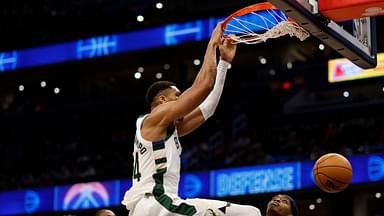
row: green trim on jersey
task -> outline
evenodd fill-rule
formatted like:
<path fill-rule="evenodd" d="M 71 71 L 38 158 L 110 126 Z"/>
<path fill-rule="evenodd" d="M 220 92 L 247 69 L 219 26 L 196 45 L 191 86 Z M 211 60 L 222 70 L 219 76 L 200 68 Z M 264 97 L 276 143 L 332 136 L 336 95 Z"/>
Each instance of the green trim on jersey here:
<path fill-rule="evenodd" d="M 197 213 L 197 211 L 195 207 L 191 205 L 189 205 L 185 203 L 181 203 L 180 205 L 176 205 L 172 204 L 172 199 L 165 194 L 163 194 L 159 196 L 155 196 L 156 200 L 164 207 L 168 210 L 173 213 L 175 213 L 188 216 L 192 216 Z"/>
<path fill-rule="evenodd" d="M 157 159 L 155 160 L 155 164 L 159 164 L 167 162 L 167 158 L 165 157 L 163 158 Z"/>
<path fill-rule="evenodd" d="M 163 142 L 159 142 L 155 144 L 153 142 L 152 146 L 154 151 L 160 150 L 165 148 L 165 143 Z"/>
<path fill-rule="evenodd" d="M 173 200 L 168 196 L 165 194 L 164 185 L 164 175 L 167 171 L 167 168 L 162 168 L 155 171 L 157 172 L 152 175 L 152 176 L 155 181 L 155 185 L 152 192 L 156 200 L 165 208 L 170 212 L 188 216 L 192 216 L 197 213 L 196 209 L 193 205 L 189 205 L 185 203 L 180 203 L 182 204 L 176 205 L 172 204 Z M 162 145 L 164 149 L 164 142 L 158 142 L 152 142 L 153 150 L 158 149 L 158 146 Z M 167 157 L 162 157 L 164 158 L 155 159 L 155 164 L 158 164 L 167 162 Z"/>
<path fill-rule="evenodd" d="M 153 177 L 155 181 L 155 185 L 153 191 L 154 196 L 159 196 L 163 194 L 164 194 L 163 180 L 163 176 L 166 172 L 167 169 L 166 168 L 162 168 L 164 169 L 157 170 L 155 174 L 153 174 Z"/>
<path fill-rule="evenodd" d="M 166 172 L 166 168 L 162 168 L 164 169 L 159 169 L 154 175 L 153 173 L 153 177 L 155 181 L 155 185 L 153 190 L 153 194 L 156 200 L 164 207 L 170 212 L 188 216 L 192 216 L 197 213 L 197 211 L 195 207 L 191 205 L 189 205 L 185 203 L 181 203 L 180 205 L 176 205 L 172 204 L 172 199 L 164 193 L 163 179 L 164 175 Z"/>
<path fill-rule="evenodd" d="M 146 117 L 141 121 L 140 128 L 141 129 L 142 128 L 144 120 L 145 120 L 145 118 L 149 117 L 145 115 L 148 115 L 146 114 L 142 115 L 141 115 L 137 118 L 141 118 L 145 116 Z"/>
<path fill-rule="evenodd" d="M 176 126 L 174 124 L 169 126 L 168 127 L 166 131 L 166 139 L 165 137 L 164 141 L 167 141 L 173 134 L 176 130 Z"/>

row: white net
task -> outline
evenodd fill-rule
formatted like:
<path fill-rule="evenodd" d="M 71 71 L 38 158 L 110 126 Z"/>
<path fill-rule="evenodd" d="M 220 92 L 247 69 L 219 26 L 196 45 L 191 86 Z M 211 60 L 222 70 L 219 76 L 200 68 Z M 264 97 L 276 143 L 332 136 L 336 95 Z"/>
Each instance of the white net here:
<path fill-rule="evenodd" d="M 370 47 L 370 18 L 368 17 L 364 18 L 354 19 L 353 22 L 353 33 L 354 37 L 358 39 L 361 43 L 368 47 Z"/>
<path fill-rule="evenodd" d="M 283 18 L 282 15 L 277 13 L 273 10 L 267 10 L 270 16 L 263 16 L 257 13 L 253 12 L 248 14 L 248 16 L 257 16 L 257 19 L 262 20 L 263 25 L 258 24 L 249 20 L 249 18 L 243 19 L 240 17 L 232 17 L 233 22 L 227 24 L 228 28 L 225 31 L 227 35 L 226 36 L 230 38 L 237 43 L 254 44 L 267 41 L 267 39 L 280 37 L 286 35 L 294 36 L 298 38 L 302 41 L 309 37 L 309 33 L 295 22 L 289 19 L 284 14 Z M 263 34 L 251 29 L 260 29 L 264 30 Z"/>

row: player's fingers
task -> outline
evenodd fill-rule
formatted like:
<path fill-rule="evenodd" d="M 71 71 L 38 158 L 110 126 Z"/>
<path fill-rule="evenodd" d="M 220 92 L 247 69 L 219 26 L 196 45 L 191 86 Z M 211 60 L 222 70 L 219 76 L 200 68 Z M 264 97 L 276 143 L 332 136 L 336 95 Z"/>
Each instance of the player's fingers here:
<path fill-rule="evenodd" d="M 223 43 L 225 45 L 223 46 L 230 47 L 234 45 L 232 44 L 235 44 L 232 38 L 230 37 L 226 37 Z"/>
<path fill-rule="evenodd" d="M 221 34 L 223 33 L 222 23 L 224 22 L 219 22 L 216 26 L 217 31 Z"/>
<path fill-rule="evenodd" d="M 221 36 L 221 41 L 220 41 L 222 45 L 225 45 L 226 41 L 226 38 L 222 37 Z"/>
<path fill-rule="evenodd" d="M 224 42 L 222 44 L 223 46 L 236 45 L 238 44 L 238 40 L 237 42 L 236 37 L 235 35 L 224 35 L 223 38 L 224 38 Z"/>

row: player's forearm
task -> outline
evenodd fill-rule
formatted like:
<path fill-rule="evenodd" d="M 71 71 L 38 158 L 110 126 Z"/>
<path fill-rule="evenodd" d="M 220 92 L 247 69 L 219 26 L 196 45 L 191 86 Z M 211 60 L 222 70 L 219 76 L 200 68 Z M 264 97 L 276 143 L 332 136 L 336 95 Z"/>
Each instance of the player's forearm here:
<path fill-rule="evenodd" d="M 202 66 L 195 80 L 194 85 L 197 85 L 202 87 L 203 88 L 207 88 L 208 92 L 207 94 L 211 91 L 215 82 L 216 74 L 216 50 L 218 46 L 218 45 L 212 42 L 210 42 L 207 47 Z"/>
<path fill-rule="evenodd" d="M 226 61 L 222 60 L 220 60 L 218 65 L 217 68 L 216 80 L 213 89 L 205 100 L 199 106 L 199 107 L 204 118 L 206 120 L 213 115 L 216 109 L 220 99 L 225 81 L 227 71 L 231 64 Z"/>

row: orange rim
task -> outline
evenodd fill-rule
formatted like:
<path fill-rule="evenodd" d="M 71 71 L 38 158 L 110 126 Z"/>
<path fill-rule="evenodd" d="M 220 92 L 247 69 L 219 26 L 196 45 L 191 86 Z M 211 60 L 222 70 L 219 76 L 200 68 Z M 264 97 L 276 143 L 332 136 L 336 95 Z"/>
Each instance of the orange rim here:
<path fill-rule="evenodd" d="M 268 2 L 262 2 L 264 3 L 259 3 L 252 5 L 248 6 L 237 11 L 232 14 L 226 18 L 222 24 L 222 28 L 224 29 L 229 21 L 233 19 L 233 17 L 243 16 L 244 15 L 252 12 L 265 10 L 278 9 L 277 7 Z"/>

